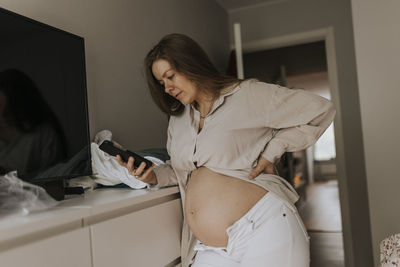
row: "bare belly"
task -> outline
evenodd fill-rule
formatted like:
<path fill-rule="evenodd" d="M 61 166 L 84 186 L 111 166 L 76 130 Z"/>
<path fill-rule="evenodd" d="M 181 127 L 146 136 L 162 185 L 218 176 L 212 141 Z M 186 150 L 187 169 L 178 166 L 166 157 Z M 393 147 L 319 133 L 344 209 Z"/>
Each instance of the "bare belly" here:
<path fill-rule="evenodd" d="M 187 186 L 185 204 L 185 213 L 189 227 L 198 240 L 207 246 L 224 247 L 227 245 L 228 237 L 226 233 L 226 229 L 250 210 L 260 198 L 261 199 L 268 191 L 257 185 L 232 177 L 216 173 L 205 167 L 201 167 L 193 172 Z"/>

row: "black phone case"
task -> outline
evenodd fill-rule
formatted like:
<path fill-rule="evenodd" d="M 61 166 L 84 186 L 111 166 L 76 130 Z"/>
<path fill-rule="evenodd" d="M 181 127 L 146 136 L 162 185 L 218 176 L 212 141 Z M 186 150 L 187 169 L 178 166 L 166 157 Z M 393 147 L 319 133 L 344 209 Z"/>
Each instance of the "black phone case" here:
<path fill-rule="evenodd" d="M 137 154 L 128 150 L 125 151 L 115 147 L 111 141 L 106 140 L 105 139 L 99 147 L 99 148 L 108 154 L 112 156 L 115 156 L 120 155 L 123 161 L 127 162 L 130 156 L 134 158 L 134 167 L 137 168 L 142 163 L 140 162 L 144 162 L 146 163 L 145 170 L 152 166 L 152 162 Z"/>

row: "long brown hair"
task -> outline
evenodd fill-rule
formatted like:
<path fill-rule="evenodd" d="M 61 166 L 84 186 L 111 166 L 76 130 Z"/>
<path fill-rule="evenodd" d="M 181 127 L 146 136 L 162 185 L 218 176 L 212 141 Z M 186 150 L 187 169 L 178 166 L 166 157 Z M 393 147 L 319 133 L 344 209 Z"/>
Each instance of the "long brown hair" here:
<path fill-rule="evenodd" d="M 161 110 L 169 115 L 178 115 L 182 113 L 185 106 L 176 99 L 165 92 L 164 88 L 154 76 L 152 70 L 152 66 L 155 61 L 162 59 L 168 61 L 175 70 L 180 73 L 193 82 L 194 82 L 199 91 L 204 89 L 205 93 L 215 98 L 219 96 L 222 89 L 241 81 L 236 78 L 220 74 L 203 49 L 192 39 L 186 35 L 174 33 L 164 36 L 148 53 L 144 61 L 145 67 L 145 71 L 148 87 L 154 101 Z"/>

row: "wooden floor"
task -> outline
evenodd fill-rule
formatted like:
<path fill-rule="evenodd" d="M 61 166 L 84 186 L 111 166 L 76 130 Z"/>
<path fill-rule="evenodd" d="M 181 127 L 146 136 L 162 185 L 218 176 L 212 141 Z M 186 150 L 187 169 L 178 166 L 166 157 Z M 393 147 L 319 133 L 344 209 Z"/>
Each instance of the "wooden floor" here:
<path fill-rule="evenodd" d="M 306 193 L 306 201 L 301 204 L 299 210 L 306 228 L 311 231 L 338 232 L 342 232 L 341 219 L 341 215 L 339 198 L 338 185 L 336 180 L 330 180 L 330 181 L 315 183 L 307 186 Z"/>
<path fill-rule="evenodd" d="M 340 208 L 337 181 L 329 181 L 327 182 L 315 183 L 307 187 L 307 195 L 306 199 L 299 207 L 299 212 L 310 235 L 311 257 L 311 267 L 344 267 L 344 259 L 342 233 Z"/>

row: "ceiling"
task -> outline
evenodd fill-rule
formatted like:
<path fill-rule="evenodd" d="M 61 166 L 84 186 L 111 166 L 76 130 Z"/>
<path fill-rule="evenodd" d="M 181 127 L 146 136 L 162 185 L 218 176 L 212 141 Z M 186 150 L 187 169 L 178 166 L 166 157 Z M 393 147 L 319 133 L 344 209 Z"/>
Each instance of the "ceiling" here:
<path fill-rule="evenodd" d="M 217 3 L 222 7 L 228 11 L 230 10 L 243 8 L 248 7 L 261 5 L 272 4 L 283 2 L 288 0 L 216 0 Z"/>

